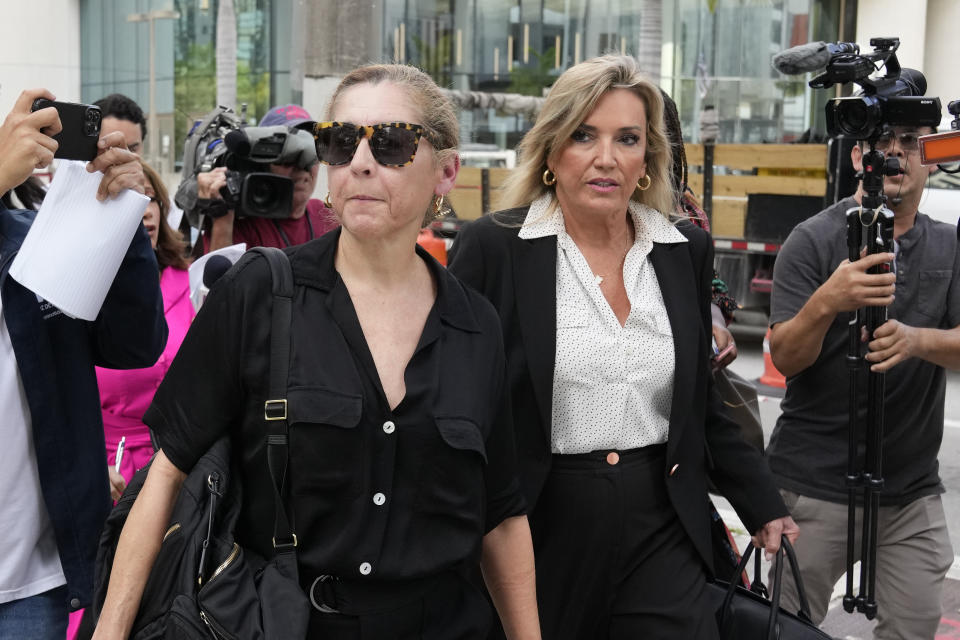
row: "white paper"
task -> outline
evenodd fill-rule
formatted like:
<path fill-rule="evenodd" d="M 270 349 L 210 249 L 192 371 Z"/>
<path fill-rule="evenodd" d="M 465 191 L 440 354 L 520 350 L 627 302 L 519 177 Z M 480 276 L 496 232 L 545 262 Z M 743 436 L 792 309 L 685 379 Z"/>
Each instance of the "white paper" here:
<path fill-rule="evenodd" d="M 184 214 L 183 210 L 181 209 L 175 204 L 171 202 L 169 211 L 167 215 L 167 222 L 174 231 L 178 230 Z"/>
<path fill-rule="evenodd" d="M 103 176 L 100 172 L 88 173 L 83 162 L 62 162 L 58 168 L 35 220 L 10 268 L 9 274 L 25 287 L 70 316 L 90 321 L 96 318 L 149 202 L 149 198 L 129 189 L 102 202 L 96 199 L 96 193 Z"/>
<path fill-rule="evenodd" d="M 216 255 L 224 256 L 232 263 L 236 263 L 246 250 L 246 243 L 239 243 L 207 253 L 196 260 L 189 266 L 189 281 L 191 296 L 191 301 L 196 312 L 199 310 L 209 290 L 203 283 L 203 275 L 206 264 L 210 257 Z M 203 240 L 198 238 L 198 242 Z"/>

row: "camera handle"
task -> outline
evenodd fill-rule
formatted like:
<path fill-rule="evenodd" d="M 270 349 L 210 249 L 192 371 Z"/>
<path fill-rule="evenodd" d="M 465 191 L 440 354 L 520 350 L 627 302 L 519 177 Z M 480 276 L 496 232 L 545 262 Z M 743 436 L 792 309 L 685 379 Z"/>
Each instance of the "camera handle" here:
<path fill-rule="evenodd" d="M 846 359 L 849 378 L 849 419 L 848 460 L 846 480 L 848 492 L 848 522 L 846 591 L 843 600 L 844 610 L 850 613 L 856 610 L 872 620 L 877 614 L 875 594 L 878 532 L 879 498 L 883 488 L 882 463 L 884 420 L 885 374 L 868 370 L 864 458 L 863 468 L 858 464 L 859 406 L 859 373 L 865 362 L 861 354 L 860 321 L 863 317 L 869 337 L 887 320 L 887 307 L 868 307 L 852 312 L 848 327 L 848 354 Z M 884 206 L 883 177 L 900 172 L 897 159 L 885 159 L 884 154 L 875 150 L 871 142 L 870 150 L 864 157 L 862 185 L 864 192 L 861 206 L 847 210 L 847 233 L 848 257 L 852 263 L 860 258 L 860 248 L 865 234 L 867 255 L 893 251 L 893 212 Z M 856 509 L 859 493 L 863 496 L 863 518 L 861 535 L 860 582 L 857 597 L 853 595 L 853 567 L 855 560 L 856 526 Z M 888 263 L 869 269 L 872 274 L 889 273 Z"/>

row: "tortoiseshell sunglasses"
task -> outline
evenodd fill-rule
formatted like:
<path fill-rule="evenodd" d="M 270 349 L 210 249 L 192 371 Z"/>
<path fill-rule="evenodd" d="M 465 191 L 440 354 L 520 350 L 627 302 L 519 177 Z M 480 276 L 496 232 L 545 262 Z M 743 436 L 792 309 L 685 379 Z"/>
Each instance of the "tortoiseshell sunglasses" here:
<path fill-rule="evenodd" d="M 399 122 L 383 123 L 366 126 L 362 126 L 347 122 L 318 122 L 314 128 L 314 133 L 317 155 L 321 162 L 330 165 L 344 165 L 352 160 L 362 138 L 368 139 L 371 152 L 374 158 L 379 164 L 390 167 L 403 167 L 413 162 L 421 136 L 426 138 L 435 148 L 438 142 L 422 125 Z"/>

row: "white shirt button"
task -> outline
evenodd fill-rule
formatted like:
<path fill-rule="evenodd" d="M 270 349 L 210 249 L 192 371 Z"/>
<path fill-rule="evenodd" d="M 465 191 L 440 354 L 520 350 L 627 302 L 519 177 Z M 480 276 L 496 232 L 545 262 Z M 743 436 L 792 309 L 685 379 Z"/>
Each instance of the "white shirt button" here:
<path fill-rule="evenodd" d="M 396 426 L 394 422 L 390 421 L 386 421 L 382 426 L 384 433 L 388 434 L 392 434 L 395 430 Z"/>
<path fill-rule="evenodd" d="M 386 499 L 385 495 L 379 492 L 374 494 L 373 499 L 373 503 L 378 506 L 385 504 Z"/>
<path fill-rule="evenodd" d="M 372 565 L 367 562 L 363 562 L 359 567 L 359 572 L 363 575 L 369 575 L 372 571 Z"/>

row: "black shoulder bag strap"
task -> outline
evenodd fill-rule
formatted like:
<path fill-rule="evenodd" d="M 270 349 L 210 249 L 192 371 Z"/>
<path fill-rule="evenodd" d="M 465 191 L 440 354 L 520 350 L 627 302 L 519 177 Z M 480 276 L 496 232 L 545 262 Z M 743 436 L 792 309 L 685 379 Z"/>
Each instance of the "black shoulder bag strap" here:
<path fill-rule="evenodd" d="M 266 257 L 271 270 L 273 295 L 268 393 L 264 408 L 264 415 L 267 437 L 267 459 L 273 487 L 275 507 L 275 518 L 272 541 L 275 555 L 282 553 L 295 553 L 298 542 L 293 526 L 284 505 L 284 493 L 288 461 L 287 387 L 290 355 L 290 331 L 294 290 L 293 273 L 287 256 L 282 250 L 272 247 L 256 247 L 251 249 Z"/>

